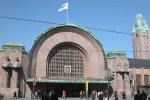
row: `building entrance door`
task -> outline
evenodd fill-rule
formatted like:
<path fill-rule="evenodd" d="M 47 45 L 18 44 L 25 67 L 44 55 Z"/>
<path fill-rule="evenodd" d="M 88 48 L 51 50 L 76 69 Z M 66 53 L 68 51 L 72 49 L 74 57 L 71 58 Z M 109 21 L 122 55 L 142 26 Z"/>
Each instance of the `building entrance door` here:
<path fill-rule="evenodd" d="M 62 97 L 62 93 L 64 89 L 65 90 L 67 94 L 67 97 L 79 97 L 79 94 L 81 90 L 85 90 L 85 84 L 83 83 L 51 83 L 53 84 L 49 84 L 48 86 L 50 90 L 54 90 L 58 95 L 60 97 Z"/>

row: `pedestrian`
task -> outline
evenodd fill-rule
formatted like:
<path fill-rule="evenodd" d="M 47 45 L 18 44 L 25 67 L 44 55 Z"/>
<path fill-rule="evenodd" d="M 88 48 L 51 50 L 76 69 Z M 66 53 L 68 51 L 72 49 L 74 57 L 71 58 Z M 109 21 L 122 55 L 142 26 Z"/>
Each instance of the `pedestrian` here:
<path fill-rule="evenodd" d="M 98 95 L 99 100 L 103 100 L 103 92 L 100 92 L 99 90 Z"/>
<path fill-rule="evenodd" d="M 85 91 L 82 91 L 83 97 L 85 97 Z"/>
<path fill-rule="evenodd" d="M 98 100 L 98 95 L 97 91 L 94 92 L 96 92 L 95 96 L 95 100 Z"/>
<path fill-rule="evenodd" d="M 114 94 L 115 100 L 118 100 L 117 90 L 116 92 L 115 90 Z"/>
<path fill-rule="evenodd" d="M 38 98 L 41 98 L 42 97 L 42 93 L 39 89 L 37 92 L 38 96 Z"/>
<path fill-rule="evenodd" d="M 134 100 L 142 100 L 140 95 L 140 91 L 137 91 L 137 93 L 134 97 Z"/>
<path fill-rule="evenodd" d="M 126 100 L 126 96 L 125 91 L 121 91 L 122 100 Z"/>
<path fill-rule="evenodd" d="M 83 96 L 83 91 L 81 90 L 79 94 L 80 96 L 80 100 Z"/>
<path fill-rule="evenodd" d="M 108 100 L 107 99 L 109 95 L 108 96 L 108 92 L 107 89 L 104 93 L 104 100 Z"/>
<path fill-rule="evenodd" d="M 91 96 L 92 100 L 95 100 L 96 92 L 94 89 L 91 93 Z"/>
<path fill-rule="evenodd" d="M 65 90 L 63 90 L 62 94 L 62 98 L 66 98 L 67 94 Z"/>
<path fill-rule="evenodd" d="M 58 97 L 55 91 L 51 91 L 51 99 L 49 100 L 58 100 Z"/>
<path fill-rule="evenodd" d="M 36 91 L 34 96 L 37 97 L 38 97 L 38 92 Z"/>
<path fill-rule="evenodd" d="M 149 93 L 148 100 L 150 100 L 150 95 Z"/>
<path fill-rule="evenodd" d="M 147 95 L 144 91 L 143 89 L 142 92 L 140 96 L 141 96 L 141 100 L 147 100 Z"/>
<path fill-rule="evenodd" d="M 45 93 L 43 93 L 41 100 L 51 100 L 50 95 L 50 91 L 48 90 L 47 89 Z"/>
<path fill-rule="evenodd" d="M 17 92 L 15 90 L 14 94 L 13 99 L 16 98 L 17 100 Z"/>

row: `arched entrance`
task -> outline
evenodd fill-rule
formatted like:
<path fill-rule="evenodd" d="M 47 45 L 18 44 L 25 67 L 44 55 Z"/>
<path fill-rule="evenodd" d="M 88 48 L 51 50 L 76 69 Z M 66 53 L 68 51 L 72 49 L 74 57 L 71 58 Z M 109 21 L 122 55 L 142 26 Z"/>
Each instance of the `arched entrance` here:
<path fill-rule="evenodd" d="M 86 57 L 84 53 L 79 47 L 80 46 L 75 45 L 72 43 L 61 43 L 53 48 L 50 52 L 48 56 L 47 63 L 46 73 L 46 77 L 53 80 L 63 80 L 63 82 L 57 83 L 51 83 L 46 85 L 52 90 L 54 90 L 58 92 L 59 96 L 60 96 L 62 91 L 65 90 L 66 90 L 68 95 L 66 96 L 79 96 L 79 92 L 82 90 L 85 90 L 85 86 L 84 83 L 79 83 L 81 82 L 74 83 L 73 80 L 84 80 L 84 69 L 86 68 L 87 64 Z M 72 83 L 68 83 L 68 80 L 72 80 Z"/>
<path fill-rule="evenodd" d="M 67 43 L 63 43 L 63 44 L 56 46 L 50 53 L 48 57 L 47 64 L 47 69 L 46 76 L 50 78 L 57 79 L 76 79 L 83 78 L 84 76 L 84 69 L 86 66 L 86 58 L 83 52 L 79 48 L 72 44 Z"/>

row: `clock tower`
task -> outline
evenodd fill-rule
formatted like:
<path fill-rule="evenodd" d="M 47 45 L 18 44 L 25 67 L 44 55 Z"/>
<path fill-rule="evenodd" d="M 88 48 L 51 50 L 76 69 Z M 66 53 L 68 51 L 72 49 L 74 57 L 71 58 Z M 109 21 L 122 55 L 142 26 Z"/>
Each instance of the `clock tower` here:
<path fill-rule="evenodd" d="M 136 17 L 132 32 L 133 36 L 132 34 L 133 41 L 133 45 L 134 57 L 136 59 L 150 59 L 150 29 L 145 20 L 141 14 L 137 14 Z"/>

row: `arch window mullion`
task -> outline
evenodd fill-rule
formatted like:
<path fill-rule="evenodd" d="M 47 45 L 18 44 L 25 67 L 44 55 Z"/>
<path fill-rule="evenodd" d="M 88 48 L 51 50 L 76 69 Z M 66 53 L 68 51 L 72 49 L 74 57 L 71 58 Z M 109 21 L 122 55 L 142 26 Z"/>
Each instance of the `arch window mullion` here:
<path fill-rule="evenodd" d="M 53 77 L 59 78 L 57 77 L 61 78 L 60 77 L 65 79 L 66 77 L 67 79 L 74 78 L 83 77 L 84 70 L 83 66 L 84 68 L 84 64 L 83 59 L 81 55 L 82 52 L 77 48 L 71 45 L 66 45 L 56 48 L 50 57 L 51 58 L 48 63 L 49 63 L 48 65 L 48 69 L 47 73 L 48 77 L 55 78 Z M 64 73 L 64 66 L 71 66 L 71 73 Z"/>

